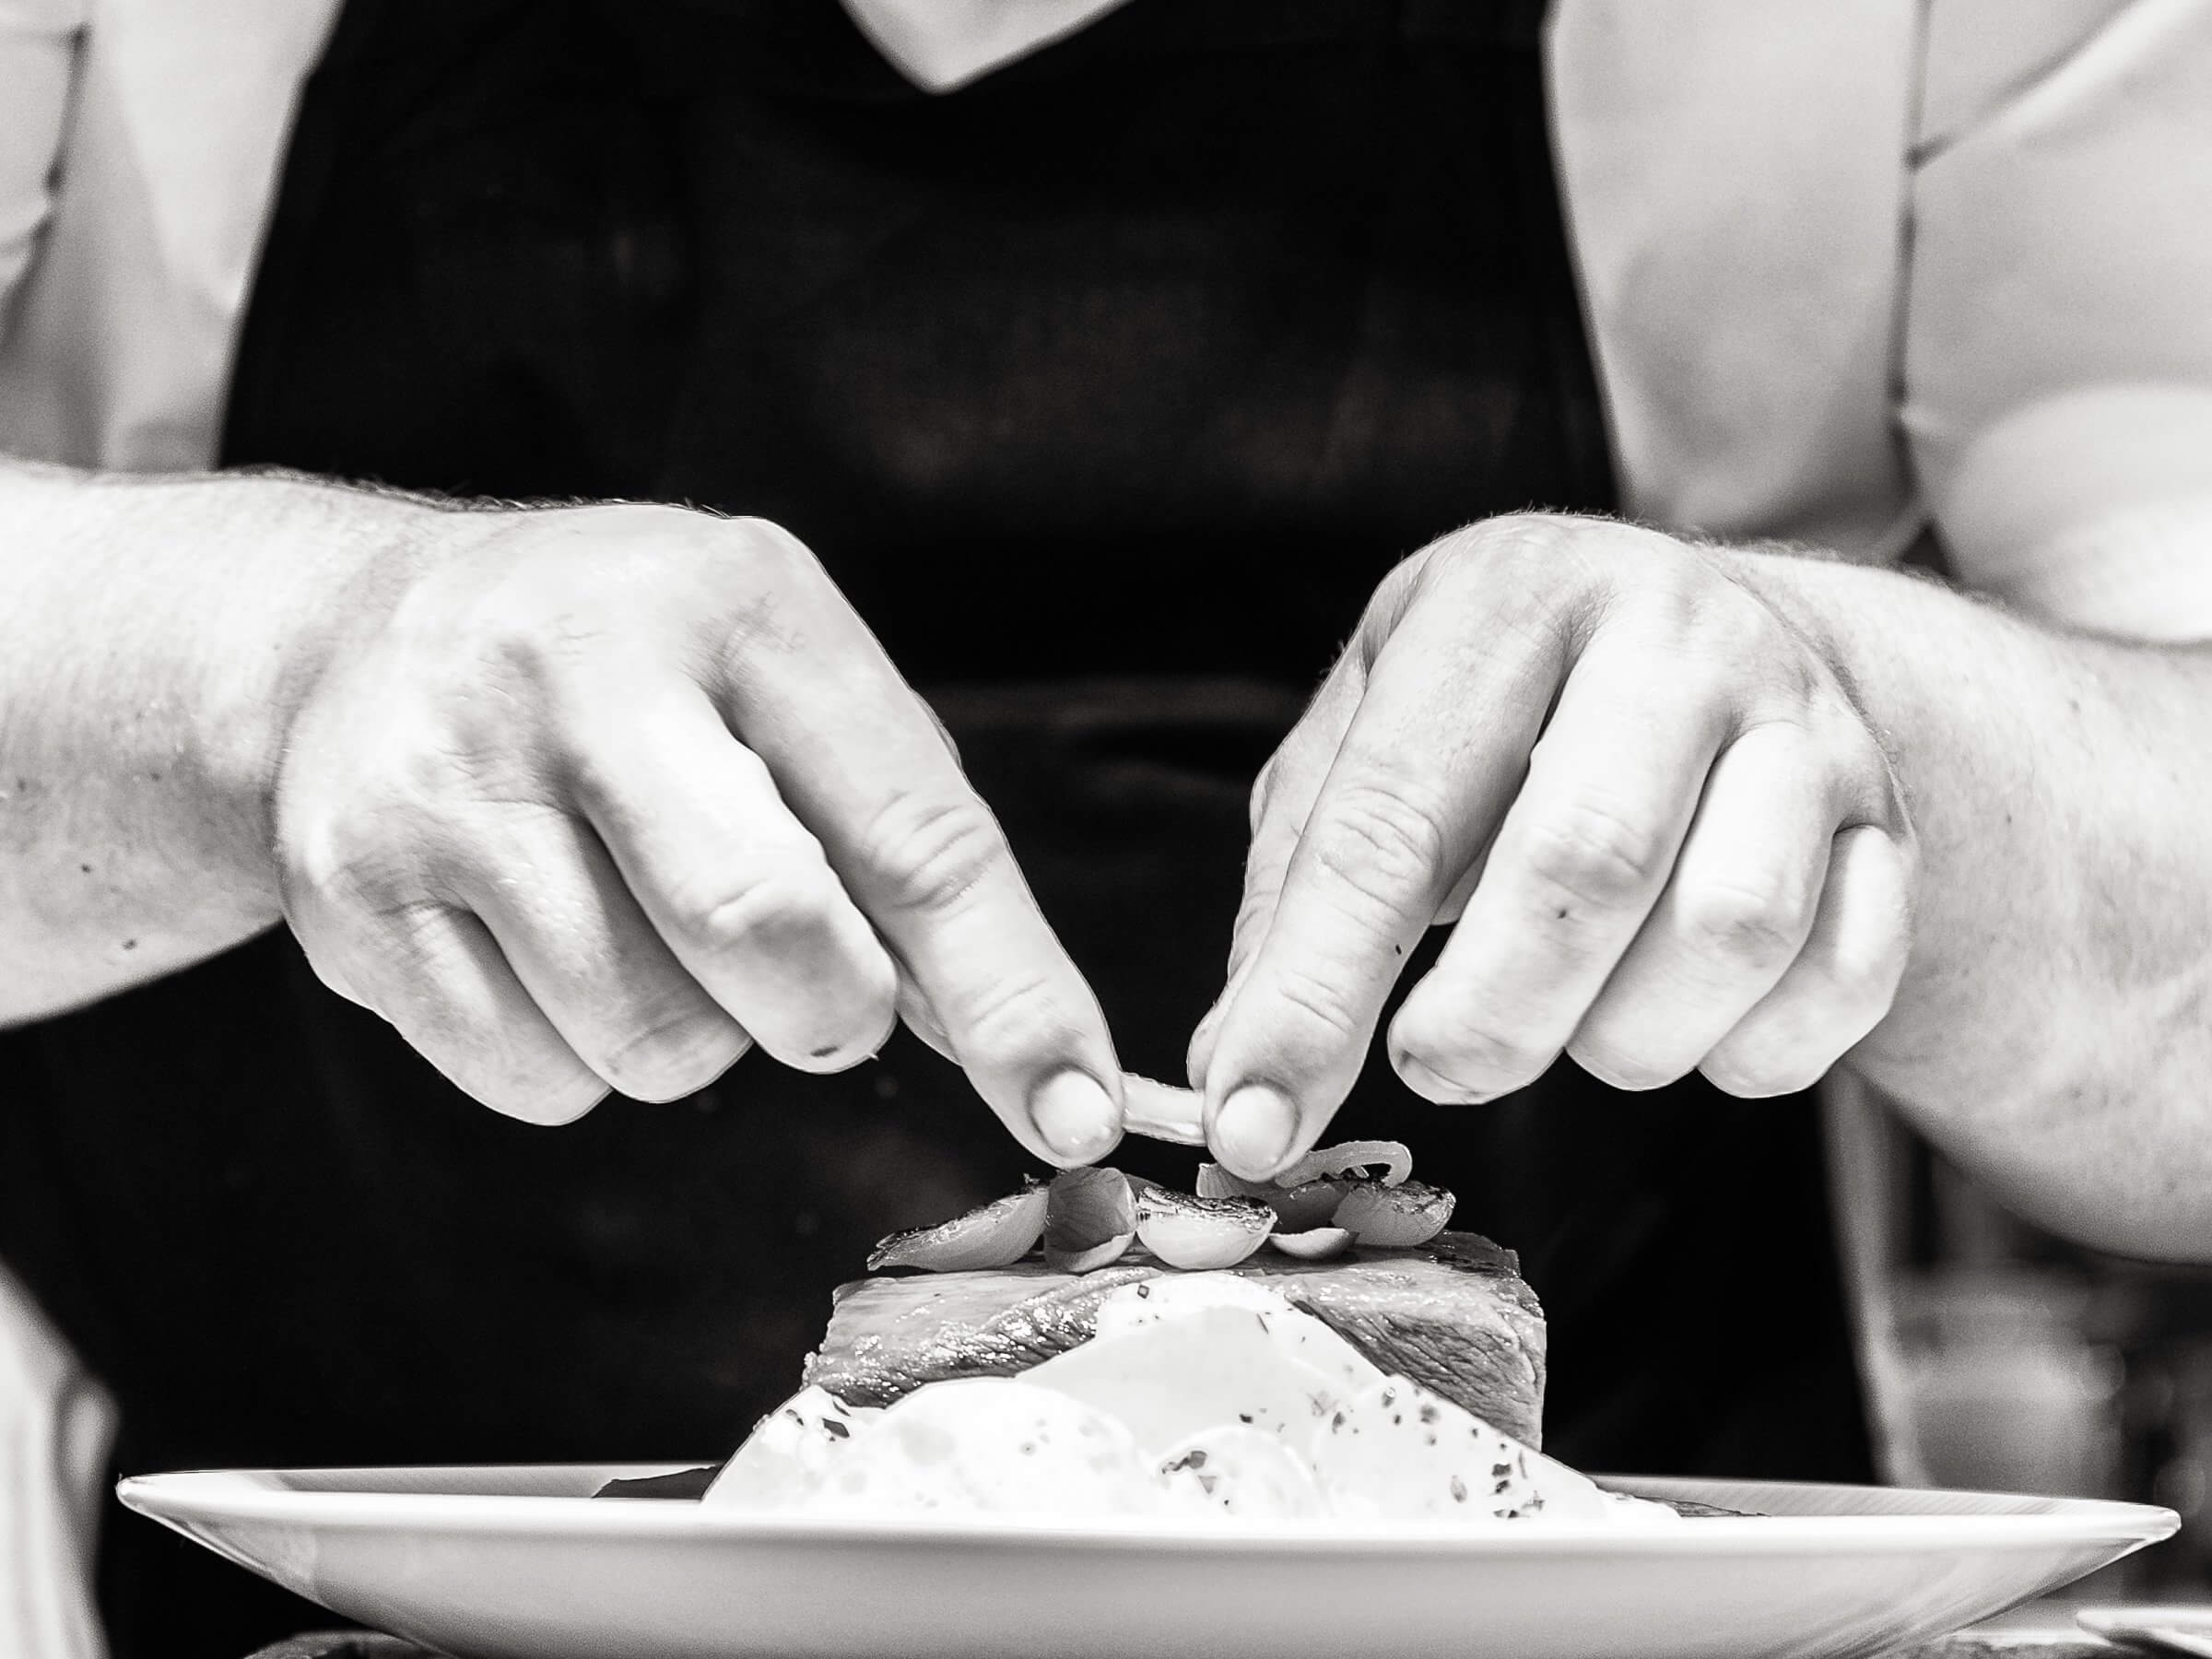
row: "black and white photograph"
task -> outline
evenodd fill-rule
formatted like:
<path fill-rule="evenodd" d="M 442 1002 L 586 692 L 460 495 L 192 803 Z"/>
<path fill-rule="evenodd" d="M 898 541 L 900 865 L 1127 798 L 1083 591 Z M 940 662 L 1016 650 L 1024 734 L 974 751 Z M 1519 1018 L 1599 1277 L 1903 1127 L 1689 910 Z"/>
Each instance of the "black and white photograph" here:
<path fill-rule="evenodd" d="M 2212 0 L 0 0 L 0 1659 L 2100 1659 L 2212 1653 Z"/>

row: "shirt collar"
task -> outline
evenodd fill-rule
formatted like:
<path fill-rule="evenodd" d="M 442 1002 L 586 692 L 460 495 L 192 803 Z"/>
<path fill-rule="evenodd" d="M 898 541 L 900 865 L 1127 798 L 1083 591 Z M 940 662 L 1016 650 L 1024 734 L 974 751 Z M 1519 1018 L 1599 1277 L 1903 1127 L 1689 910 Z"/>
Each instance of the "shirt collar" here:
<path fill-rule="evenodd" d="M 855 23 L 890 63 L 917 86 L 931 92 L 948 92 L 1077 31 L 1124 4 L 1126 0 L 841 0 Z"/>

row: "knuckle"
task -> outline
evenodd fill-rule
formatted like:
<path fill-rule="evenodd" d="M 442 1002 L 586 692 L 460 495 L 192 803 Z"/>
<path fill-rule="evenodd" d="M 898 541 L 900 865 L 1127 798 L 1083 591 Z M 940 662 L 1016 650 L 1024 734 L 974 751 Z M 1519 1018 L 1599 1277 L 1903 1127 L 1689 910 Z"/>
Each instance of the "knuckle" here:
<path fill-rule="evenodd" d="M 1011 849 L 994 816 L 973 795 L 932 798 L 904 791 L 883 807 L 862 840 L 862 860 L 881 889 L 884 904 L 896 912 L 934 916 L 958 910 L 976 890 L 1000 876 L 1012 863 Z"/>
<path fill-rule="evenodd" d="M 1304 1029 L 1309 1042 L 1330 1048 L 1364 1041 L 1367 1029 L 1361 1013 L 1335 978 L 1296 964 L 1285 964 L 1274 977 L 1274 993 L 1280 1002 L 1295 1011 L 1299 1025 Z"/>
<path fill-rule="evenodd" d="M 993 982 L 986 991 L 959 1010 L 955 1045 L 963 1063 L 997 1070 L 1026 1071 L 1081 1045 L 1085 1029 L 1063 1002 L 1056 983 L 1045 974 L 1018 975 Z"/>
<path fill-rule="evenodd" d="M 806 584 L 819 570 L 808 549 L 794 536 L 769 520 L 755 518 L 723 519 L 700 519 L 697 541 L 708 570 L 728 584 L 723 591 L 729 595 L 739 642 L 779 637 L 784 629 L 776 614 L 788 596 Z"/>
<path fill-rule="evenodd" d="M 1559 921 L 1586 911 L 1611 912 L 1640 904 L 1663 877 L 1666 852 L 1655 829 L 1600 802 L 1585 800 L 1557 815 L 1531 823 L 1524 835 L 1521 859 L 1546 906 Z"/>
<path fill-rule="evenodd" d="M 1706 884 L 1683 891 L 1677 902 L 1679 924 L 1691 947 L 1700 953 L 1761 969 L 1778 966 L 1794 957 L 1809 919 L 1805 902 L 1780 885 Z"/>
<path fill-rule="evenodd" d="M 1446 864 L 1451 839 L 1442 804 L 1435 799 L 1430 786 L 1399 778 L 1386 782 L 1360 782 L 1347 785 L 1335 795 L 1326 818 L 1308 826 L 1307 842 L 1312 861 L 1367 899 L 1394 911 L 1408 894 L 1430 895 Z"/>
<path fill-rule="evenodd" d="M 830 927 L 839 888 L 828 866 L 794 859 L 779 867 L 759 873 L 735 890 L 692 897 L 676 908 L 676 924 L 689 942 L 709 952 L 752 951 L 772 957 L 806 947 Z"/>
<path fill-rule="evenodd" d="M 1439 539 L 1426 552 L 1429 571 L 1446 581 L 1466 578 L 1487 580 L 1501 568 L 1556 572 L 1559 559 L 1573 531 L 1573 521 L 1558 515 L 1531 512 L 1499 514 L 1466 524 Z"/>
<path fill-rule="evenodd" d="M 702 522 L 713 527 L 719 540 L 725 545 L 725 556 L 735 556 L 758 571 L 794 571 L 812 565 L 812 555 L 794 535 L 771 520 L 755 516 L 743 516 L 728 520 L 707 519 Z"/>
<path fill-rule="evenodd" d="M 353 916 L 381 917 L 403 912 L 422 899 L 424 887 L 416 859 L 405 841 L 367 832 L 363 824 L 334 825 L 301 837 L 286 861 L 287 901 L 297 908 L 300 900 L 310 898 L 341 913 Z"/>

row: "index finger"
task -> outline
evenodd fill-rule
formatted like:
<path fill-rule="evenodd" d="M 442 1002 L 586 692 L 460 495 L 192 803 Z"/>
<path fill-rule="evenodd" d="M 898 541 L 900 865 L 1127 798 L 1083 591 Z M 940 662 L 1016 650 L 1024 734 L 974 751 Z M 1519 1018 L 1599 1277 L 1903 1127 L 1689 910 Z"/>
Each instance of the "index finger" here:
<path fill-rule="evenodd" d="M 764 760 L 789 806 L 817 837 L 836 873 L 941 1022 L 946 1041 L 984 1100 L 1023 1145 L 1054 1164 L 1091 1162 L 1108 1153 L 1121 1134 L 1120 1069 L 1097 999 L 1038 909 L 997 820 L 966 781 L 929 712 L 809 552 L 770 525 L 785 567 L 773 627 L 754 631 L 725 662 L 733 722 L 745 743 Z"/>
<path fill-rule="evenodd" d="M 1222 1019 L 1241 986 L 1272 923 L 1277 899 L 1314 801 L 1362 696 L 1367 666 L 1359 640 L 1355 640 L 1340 655 L 1320 690 L 1263 769 L 1253 791 L 1250 841 L 1244 866 L 1241 900 L 1234 921 L 1224 989 L 1193 1033 L 1186 1053 L 1186 1074 L 1194 1088 L 1203 1088 Z"/>
<path fill-rule="evenodd" d="M 1310 1147 L 1356 1081 L 1387 995 L 1410 951 L 1489 838 L 1512 797 L 1563 668 L 1567 642 L 1548 627 L 1495 629 L 1476 614 L 1483 596 L 1458 583 L 1416 599 L 1377 655 L 1359 700 L 1283 870 L 1258 948 L 1221 1018 L 1205 1082 L 1209 1141 L 1225 1165 L 1249 1179 L 1265 1178 Z M 1267 821 L 1254 835 L 1279 842 L 1287 827 Z"/>

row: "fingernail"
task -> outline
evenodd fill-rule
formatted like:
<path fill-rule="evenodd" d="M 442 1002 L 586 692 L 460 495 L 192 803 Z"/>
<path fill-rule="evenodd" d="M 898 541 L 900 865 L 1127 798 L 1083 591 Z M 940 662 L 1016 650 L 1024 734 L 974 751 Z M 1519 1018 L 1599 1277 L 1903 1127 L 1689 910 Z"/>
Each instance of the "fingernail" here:
<path fill-rule="evenodd" d="M 1047 1146 L 1058 1156 L 1077 1163 L 1091 1163 L 1110 1150 L 1119 1138 L 1118 1113 L 1111 1095 L 1098 1081 L 1082 1072 L 1071 1070 L 1055 1074 L 1036 1089 L 1030 1100 L 1032 1120 Z"/>
<path fill-rule="evenodd" d="M 1211 1135 L 1213 1148 L 1231 1171 L 1247 1179 L 1261 1180 L 1272 1175 L 1288 1160 L 1298 1127 L 1297 1110 L 1284 1095 L 1265 1086 L 1251 1083 L 1230 1095 L 1218 1114 Z"/>

